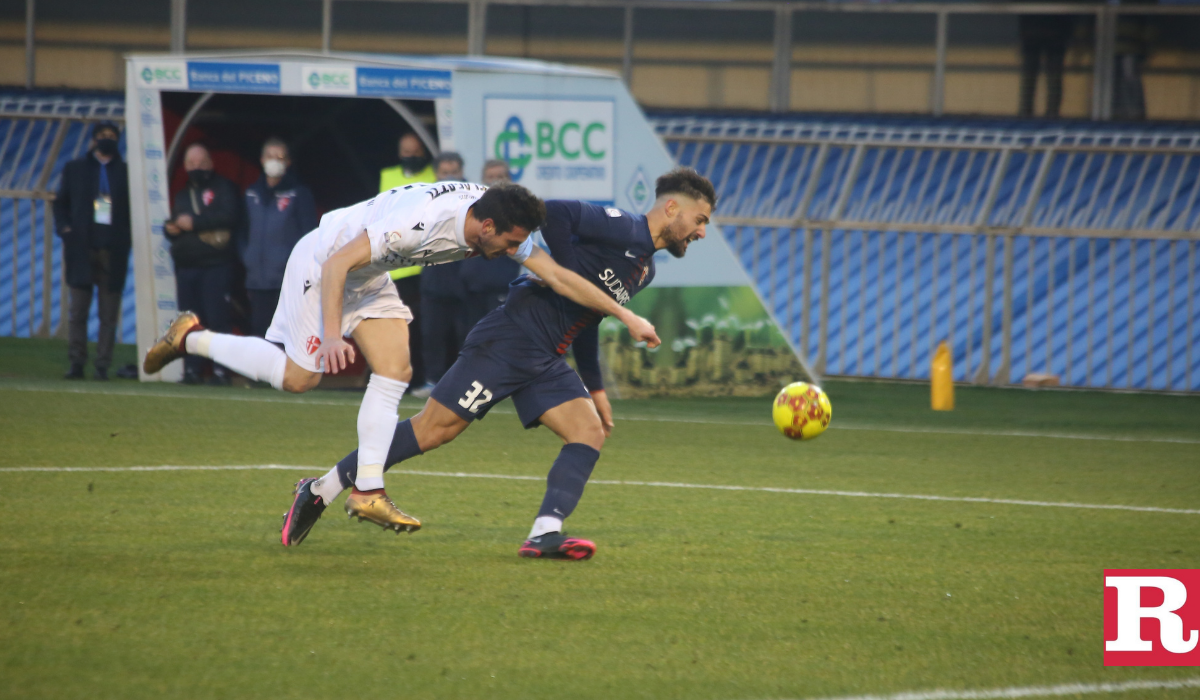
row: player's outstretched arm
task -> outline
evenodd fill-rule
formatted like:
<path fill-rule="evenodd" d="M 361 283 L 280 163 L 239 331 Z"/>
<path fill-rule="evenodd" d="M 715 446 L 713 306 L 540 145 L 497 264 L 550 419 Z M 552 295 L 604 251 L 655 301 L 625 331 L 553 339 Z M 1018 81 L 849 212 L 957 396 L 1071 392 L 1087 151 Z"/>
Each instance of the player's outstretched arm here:
<path fill-rule="evenodd" d="M 322 264 L 321 296 L 323 323 L 323 340 L 315 356 L 319 367 L 324 359 L 324 372 L 335 374 L 353 364 L 355 357 L 354 348 L 341 336 L 341 327 L 344 291 L 347 274 L 371 263 L 371 246 L 366 232 L 362 232 L 336 252 Z"/>
<path fill-rule="evenodd" d="M 539 277 L 557 293 L 579 304 L 612 316 L 626 325 L 634 341 L 645 341 L 650 348 L 658 347 L 660 342 L 653 325 L 648 321 L 620 305 L 597 287 L 573 271 L 558 265 L 550 255 L 535 247 L 533 252 L 524 263 L 525 267 Z"/>

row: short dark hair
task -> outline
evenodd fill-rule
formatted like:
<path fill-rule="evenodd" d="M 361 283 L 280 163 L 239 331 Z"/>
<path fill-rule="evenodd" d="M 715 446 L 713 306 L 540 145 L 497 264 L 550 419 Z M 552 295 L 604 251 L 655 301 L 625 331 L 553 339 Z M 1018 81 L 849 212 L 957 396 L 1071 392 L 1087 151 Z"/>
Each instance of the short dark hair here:
<path fill-rule="evenodd" d="M 275 136 L 271 136 L 264 141 L 260 154 L 266 151 L 267 148 L 273 146 L 282 147 L 290 160 L 291 150 L 286 141 L 279 137 Z"/>
<path fill-rule="evenodd" d="M 429 148 L 421 137 L 414 131 L 408 131 L 401 134 L 397 142 L 398 145 L 402 143 L 405 138 L 411 137 L 417 140 L 423 151 L 427 154 L 429 153 Z"/>
<path fill-rule="evenodd" d="M 494 222 L 497 233 L 506 233 L 516 227 L 520 227 L 531 232 L 541 228 L 546 218 L 546 210 L 544 202 L 523 186 L 512 183 L 503 183 L 490 187 L 474 204 L 472 210 L 474 218 L 480 221 L 490 219 Z"/>
<path fill-rule="evenodd" d="M 121 134 L 121 130 L 117 124 L 113 121 L 105 120 L 95 124 L 92 129 L 92 138 L 96 138 L 98 133 L 105 130 L 109 130 L 116 134 L 116 135 L 119 140 Z"/>
<path fill-rule="evenodd" d="M 454 151 L 444 151 L 436 157 L 433 164 L 435 169 L 445 162 L 454 162 L 462 170 L 464 163 L 462 156 L 458 153 Z"/>
<path fill-rule="evenodd" d="M 706 200 L 715 210 L 717 199 L 713 183 L 693 169 L 681 166 L 675 168 L 659 177 L 656 182 L 655 192 L 657 197 L 672 194 L 679 194 L 698 200 Z"/>

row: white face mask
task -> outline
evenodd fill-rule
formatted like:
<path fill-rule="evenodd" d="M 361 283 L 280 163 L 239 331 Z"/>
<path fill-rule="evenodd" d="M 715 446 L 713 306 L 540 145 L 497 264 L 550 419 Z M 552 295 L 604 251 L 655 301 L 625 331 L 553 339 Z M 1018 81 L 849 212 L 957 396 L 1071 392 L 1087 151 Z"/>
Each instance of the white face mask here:
<path fill-rule="evenodd" d="M 282 177 L 287 168 L 286 163 L 280 159 L 268 159 L 263 162 L 263 170 L 267 177 L 276 178 Z"/>

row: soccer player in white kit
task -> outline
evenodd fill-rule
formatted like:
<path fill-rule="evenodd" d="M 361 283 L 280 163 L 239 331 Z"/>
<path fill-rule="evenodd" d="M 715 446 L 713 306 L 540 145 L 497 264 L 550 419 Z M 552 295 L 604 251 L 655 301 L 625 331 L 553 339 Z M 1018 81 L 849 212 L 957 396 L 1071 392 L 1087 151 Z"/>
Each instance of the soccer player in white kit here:
<path fill-rule="evenodd" d="M 658 345 L 653 325 L 621 306 L 575 272 L 562 267 L 528 239 L 531 232 L 541 227 L 546 215 L 544 203 L 520 185 L 504 184 L 490 188 L 472 183 L 446 182 L 434 184 L 413 184 L 383 192 L 370 200 L 325 214 L 318 227 L 299 241 L 289 257 L 278 306 L 265 339 L 214 333 L 203 328 L 195 314 L 183 311 L 148 353 L 142 367 L 147 374 L 157 373 L 168 363 L 187 354 L 205 356 L 253 380 L 269 382 L 274 388 L 299 394 L 318 386 L 323 372 L 338 373 L 354 361 L 354 349 L 344 339 L 352 336 L 373 370 L 358 415 L 359 458 L 354 490 L 346 502 L 346 513 L 399 532 L 420 529 L 420 521 L 398 509 L 384 491 L 383 467 L 396 425 L 398 406 L 411 378 L 407 323 L 413 316 L 401 300 L 387 273 L 391 270 L 414 265 L 428 266 L 480 255 L 490 259 L 505 254 L 531 271 L 558 294 L 623 321 L 634 339 Z"/>

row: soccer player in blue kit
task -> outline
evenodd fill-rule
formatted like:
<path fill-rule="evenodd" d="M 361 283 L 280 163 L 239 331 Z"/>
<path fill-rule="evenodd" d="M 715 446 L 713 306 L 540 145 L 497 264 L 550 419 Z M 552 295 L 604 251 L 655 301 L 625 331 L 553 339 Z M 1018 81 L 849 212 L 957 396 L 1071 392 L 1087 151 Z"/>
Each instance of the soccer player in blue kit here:
<path fill-rule="evenodd" d="M 484 317 L 468 336 L 457 361 L 443 377 L 419 414 L 397 424 L 386 460 L 386 468 L 450 442 L 497 403 L 510 396 L 526 429 L 545 424 L 565 442 L 549 473 L 545 495 L 529 536 L 517 553 L 523 557 L 586 559 L 595 554 L 595 543 L 565 535 L 562 524 L 576 506 L 614 424 L 611 407 L 602 386 L 598 353 L 598 324 L 602 315 L 558 294 L 527 275 L 512 284 L 505 304 Z M 540 231 L 554 260 L 596 285 L 622 305 L 653 280 L 655 251 L 665 249 L 676 257 L 683 257 L 689 243 L 703 237 L 717 198 L 712 183 L 692 169 L 676 168 L 656 180 L 656 202 L 645 216 L 577 201 L 546 201 L 547 220 Z M 305 478 L 297 484 L 293 505 L 286 516 L 282 542 L 292 546 L 302 542 L 328 504 L 355 482 L 358 455 L 353 452 L 321 478 Z M 579 375 L 562 358 L 573 344 Z"/>

